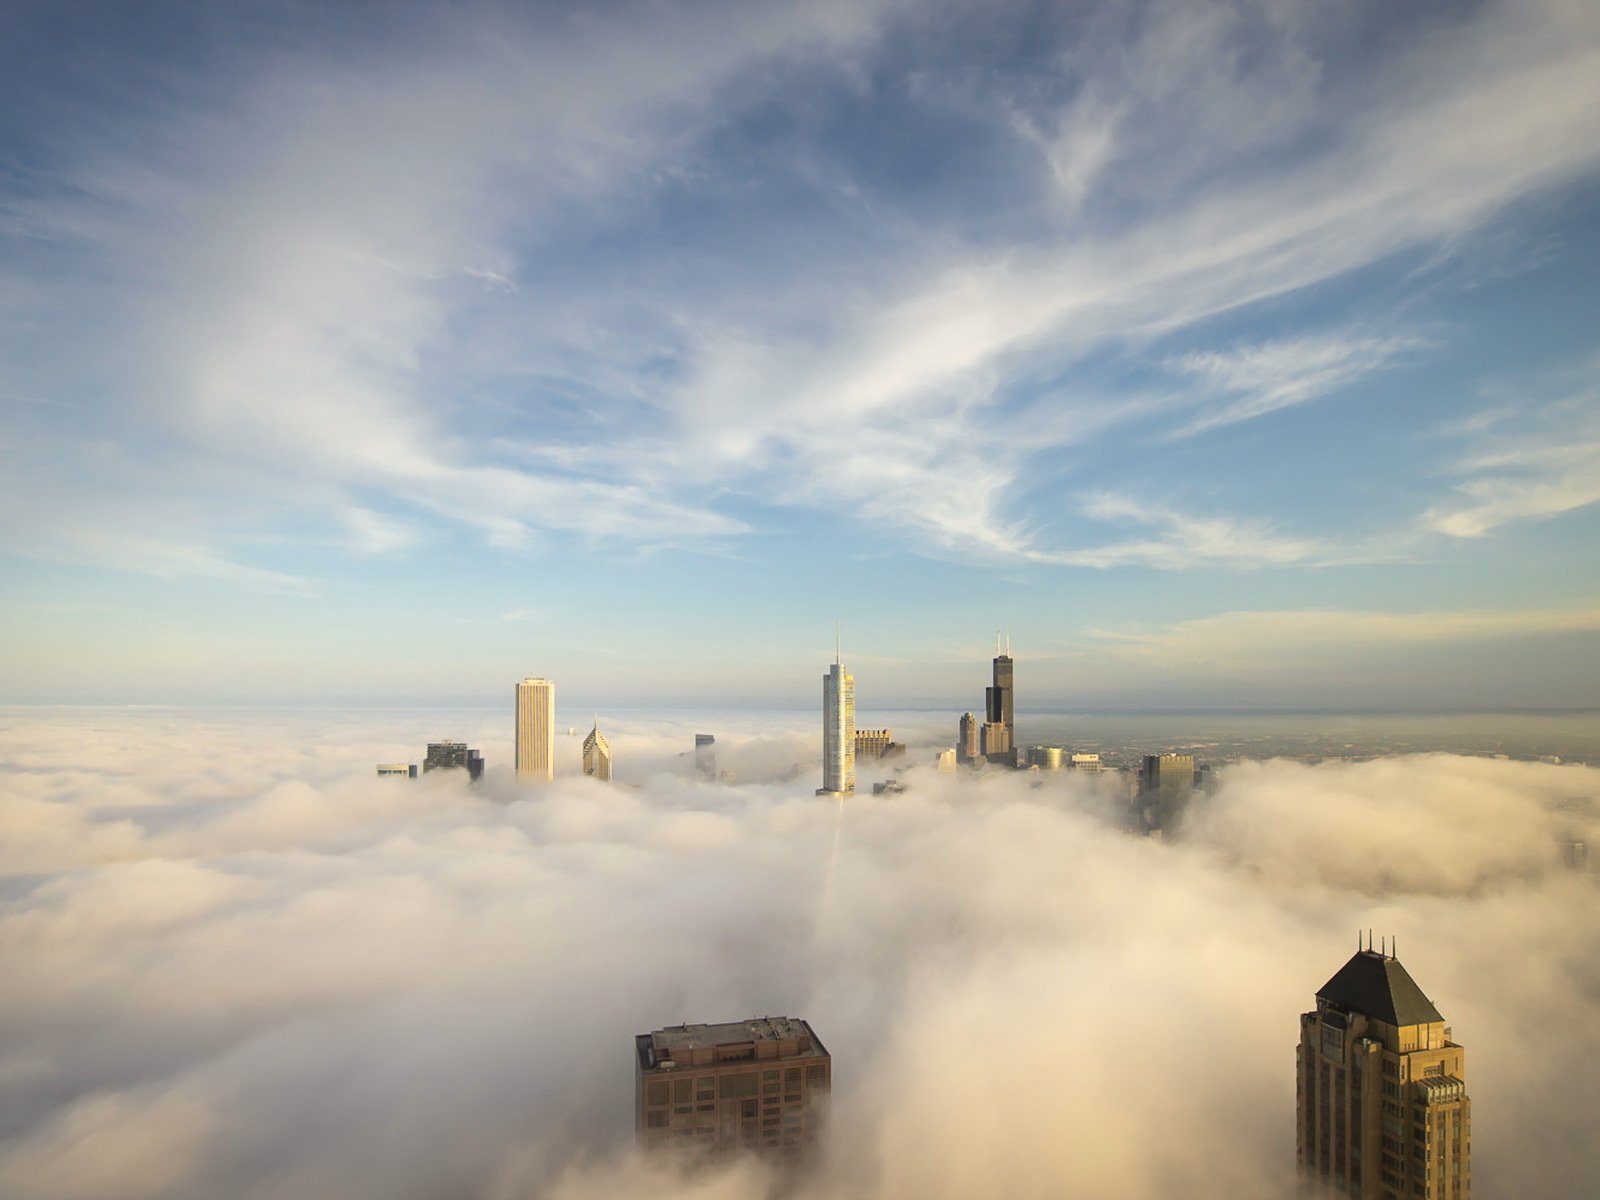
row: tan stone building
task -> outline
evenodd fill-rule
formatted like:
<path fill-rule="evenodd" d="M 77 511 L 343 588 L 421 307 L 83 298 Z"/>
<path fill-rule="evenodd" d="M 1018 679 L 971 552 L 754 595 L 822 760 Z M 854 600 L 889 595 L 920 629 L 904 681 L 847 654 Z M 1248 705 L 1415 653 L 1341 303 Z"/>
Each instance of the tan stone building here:
<path fill-rule="evenodd" d="M 673 1026 L 636 1036 L 636 1132 L 644 1148 L 676 1147 L 701 1153 L 728 1153 L 741 1148 L 783 1155 L 794 1155 L 818 1139 L 831 1086 L 831 1058 L 806 1021 L 788 1017 L 765 1017 L 726 1023 Z"/>
<path fill-rule="evenodd" d="M 1465 1087 L 1464 1048 L 1452 1041 L 1449 1025 L 1395 957 L 1368 949 L 1359 950 L 1316 994 L 1316 1010 L 1302 1014 L 1297 1061 L 1297 1154 L 1301 1172 L 1339 1193 L 1368 1200 L 1470 1200 L 1470 1102 Z"/>

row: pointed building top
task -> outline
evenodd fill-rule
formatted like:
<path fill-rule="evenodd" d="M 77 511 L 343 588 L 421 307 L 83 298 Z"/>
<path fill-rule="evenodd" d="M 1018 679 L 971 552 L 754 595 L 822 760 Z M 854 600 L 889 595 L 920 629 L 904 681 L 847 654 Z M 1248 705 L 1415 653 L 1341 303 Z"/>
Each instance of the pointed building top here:
<path fill-rule="evenodd" d="M 1365 948 L 1357 952 L 1317 993 L 1318 998 L 1345 1010 L 1358 1013 L 1394 1026 L 1405 1026 L 1444 1021 L 1443 1017 L 1395 957 Z"/>

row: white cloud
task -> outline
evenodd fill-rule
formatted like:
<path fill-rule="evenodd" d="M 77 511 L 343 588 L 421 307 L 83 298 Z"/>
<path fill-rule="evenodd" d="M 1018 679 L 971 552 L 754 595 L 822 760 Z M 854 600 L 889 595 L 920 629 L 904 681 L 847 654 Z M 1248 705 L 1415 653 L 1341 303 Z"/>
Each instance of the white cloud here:
<path fill-rule="evenodd" d="M 1432 756 L 1311 768 L 1277 762 L 1231 768 L 1181 840 L 1160 844 L 1123 835 L 1102 819 L 1116 799 L 1073 780 L 951 779 L 917 768 L 903 796 L 822 804 L 804 783 L 710 786 L 659 774 L 640 791 L 572 778 L 519 796 L 498 757 L 480 790 L 453 778 L 375 780 L 371 764 L 431 731 L 438 714 L 294 714 L 10 710 L 0 736 L 7 801 L 0 809 L 7 971 L 0 985 L 0 1190 L 16 1200 L 98 1196 L 384 1197 L 672 1195 L 1162 1197 L 1224 1188 L 1244 1200 L 1282 1196 L 1292 1186 L 1293 1022 L 1368 926 L 1399 935 L 1407 964 L 1467 1046 L 1477 1183 L 1537 1200 L 1579 1192 L 1598 1164 L 1586 1122 L 1600 1096 L 1591 1076 L 1561 1068 L 1600 1052 L 1594 883 L 1560 866 L 1559 839 L 1600 840 L 1594 769 Z M 757 1164 L 687 1178 L 632 1153 L 630 1037 L 662 1023 L 787 1011 L 811 1020 L 835 1057 L 835 1119 L 815 1175 L 784 1194 Z M 606 728 L 621 763 L 683 744 L 685 725 L 642 720 Z M 745 713 L 738 721 L 815 755 L 812 723 Z M 746 739 L 719 724 L 719 752 L 739 755 Z"/>
<path fill-rule="evenodd" d="M 1454 465 L 1453 473 L 1461 478 L 1456 502 L 1436 505 L 1423 515 L 1425 525 L 1456 538 L 1477 538 L 1513 522 L 1553 517 L 1600 502 L 1600 393 L 1595 384 L 1600 362 L 1590 359 L 1573 372 L 1564 372 L 1526 386 L 1535 394 L 1495 406 L 1455 426 L 1454 432 L 1469 439 L 1471 451 Z M 1554 395 L 1538 395 L 1554 388 Z"/>

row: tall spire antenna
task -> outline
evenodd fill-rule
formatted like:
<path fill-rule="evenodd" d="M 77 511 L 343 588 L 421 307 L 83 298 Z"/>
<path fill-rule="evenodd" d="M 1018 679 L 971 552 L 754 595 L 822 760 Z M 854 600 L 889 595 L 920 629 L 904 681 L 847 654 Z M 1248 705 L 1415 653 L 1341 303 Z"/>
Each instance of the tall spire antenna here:
<path fill-rule="evenodd" d="M 1001 652 L 1001 631 L 997 628 L 996 635 L 996 657 L 999 657 Z"/>
<path fill-rule="evenodd" d="M 1011 657 L 1011 640 L 1009 632 L 1007 630 L 1005 642 L 1005 652 L 1007 657 Z"/>
<path fill-rule="evenodd" d="M 841 660 L 841 634 L 840 629 L 841 623 L 836 619 L 836 665 L 842 665 Z"/>

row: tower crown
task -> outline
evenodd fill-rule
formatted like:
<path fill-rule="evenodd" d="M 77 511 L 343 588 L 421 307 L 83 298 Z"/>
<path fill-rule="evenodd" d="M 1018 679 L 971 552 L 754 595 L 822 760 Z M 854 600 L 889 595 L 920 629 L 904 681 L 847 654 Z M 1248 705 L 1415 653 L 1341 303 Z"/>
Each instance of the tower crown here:
<path fill-rule="evenodd" d="M 1350 1012 L 1355 1012 L 1397 1027 L 1442 1022 L 1444 1018 L 1396 958 L 1367 948 L 1357 952 L 1317 993 L 1317 998 Z"/>

